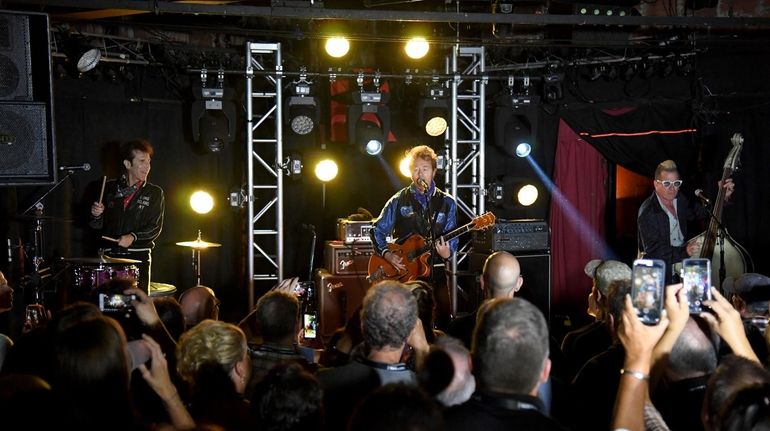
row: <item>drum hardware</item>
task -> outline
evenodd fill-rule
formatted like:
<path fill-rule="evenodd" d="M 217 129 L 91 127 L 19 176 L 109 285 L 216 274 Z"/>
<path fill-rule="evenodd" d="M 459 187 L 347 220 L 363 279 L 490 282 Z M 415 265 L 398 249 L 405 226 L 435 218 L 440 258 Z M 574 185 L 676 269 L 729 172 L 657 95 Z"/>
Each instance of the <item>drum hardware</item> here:
<path fill-rule="evenodd" d="M 192 241 L 177 242 L 176 245 L 184 247 L 188 247 L 192 249 L 192 262 L 193 270 L 197 280 L 197 285 L 201 285 L 201 250 L 211 248 L 221 247 L 221 243 L 215 243 L 202 240 L 201 230 L 198 230 L 198 235 L 196 240 Z"/>

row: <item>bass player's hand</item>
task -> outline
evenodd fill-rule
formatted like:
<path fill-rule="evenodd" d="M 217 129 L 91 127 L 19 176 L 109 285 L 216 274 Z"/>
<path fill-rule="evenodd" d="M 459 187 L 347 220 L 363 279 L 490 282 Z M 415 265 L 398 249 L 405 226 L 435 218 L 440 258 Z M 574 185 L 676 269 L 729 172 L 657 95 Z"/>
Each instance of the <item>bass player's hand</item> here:
<path fill-rule="evenodd" d="M 402 258 L 396 254 L 390 251 L 386 251 L 383 257 L 387 261 L 395 268 L 399 271 L 406 271 L 406 266 L 402 262 Z"/>

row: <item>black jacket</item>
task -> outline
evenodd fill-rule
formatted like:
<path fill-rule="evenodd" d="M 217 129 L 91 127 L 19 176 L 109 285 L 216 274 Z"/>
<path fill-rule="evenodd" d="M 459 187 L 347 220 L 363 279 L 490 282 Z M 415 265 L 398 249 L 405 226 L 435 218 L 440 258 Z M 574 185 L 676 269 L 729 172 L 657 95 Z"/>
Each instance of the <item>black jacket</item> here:
<path fill-rule="evenodd" d="M 127 207 L 123 208 L 123 198 L 115 197 L 117 189 L 117 180 L 109 180 L 105 188 L 105 195 L 104 199 L 105 209 L 102 217 L 92 220 L 90 224 L 92 228 L 101 230 L 101 235 L 117 238 L 124 234 L 132 234 L 136 238 L 128 250 L 152 249 L 156 246 L 154 242 L 161 233 L 164 215 L 164 192 L 159 186 L 146 182 L 139 188 Z M 115 247 L 115 243 L 110 243 L 110 247 Z"/>

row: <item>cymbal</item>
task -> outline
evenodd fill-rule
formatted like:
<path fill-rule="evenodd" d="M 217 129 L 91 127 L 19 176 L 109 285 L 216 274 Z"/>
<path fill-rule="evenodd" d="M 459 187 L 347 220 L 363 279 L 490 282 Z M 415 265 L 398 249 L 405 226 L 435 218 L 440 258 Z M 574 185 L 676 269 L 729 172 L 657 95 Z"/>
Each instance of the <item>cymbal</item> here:
<path fill-rule="evenodd" d="M 132 259 L 118 258 L 114 258 L 106 256 L 98 256 L 96 257 L 85 257 L 65 258 L 64 260 L 67 262 L 79 263 L 88 264 L 103 264 L 107 265 L 114 264 L 130 264 L 141 263 L 141 261 Z"/>
<path fill-rule="evenodd" d="M 59 217 L 50 216 L 42 215 L 18 215 L 14 218 L 17 220 L 32 221 L 42 220 L 40 221 L 61 222 L 68 223 L 73 221 L 70 219 L 66 219 Z"/>
<path fill-rule="evenodd" d="M 196 249 L 203 249 L 215 247 L 221 247 L 221 243 L 215 243 L 202 240 L 200 238 L 193 241 L 176 242 L 176 245 Z"/>

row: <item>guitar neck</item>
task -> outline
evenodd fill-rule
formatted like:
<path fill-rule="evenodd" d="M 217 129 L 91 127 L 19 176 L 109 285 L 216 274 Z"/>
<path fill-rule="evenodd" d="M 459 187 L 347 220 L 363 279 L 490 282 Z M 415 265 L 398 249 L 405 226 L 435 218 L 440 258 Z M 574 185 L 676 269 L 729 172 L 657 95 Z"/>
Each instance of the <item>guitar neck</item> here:
<path fill-rule="evenodd" d="M 472 230 L 475 222 L 471 222 L 467 224 L 457 228 L 439 237 L 443 239 L 448 242 L 459 236 Z M 419 256 L 420 255 L 433 249 L 433 245 L 429 240 L 425 246 L 418 249 L 415 254 Z"/>

